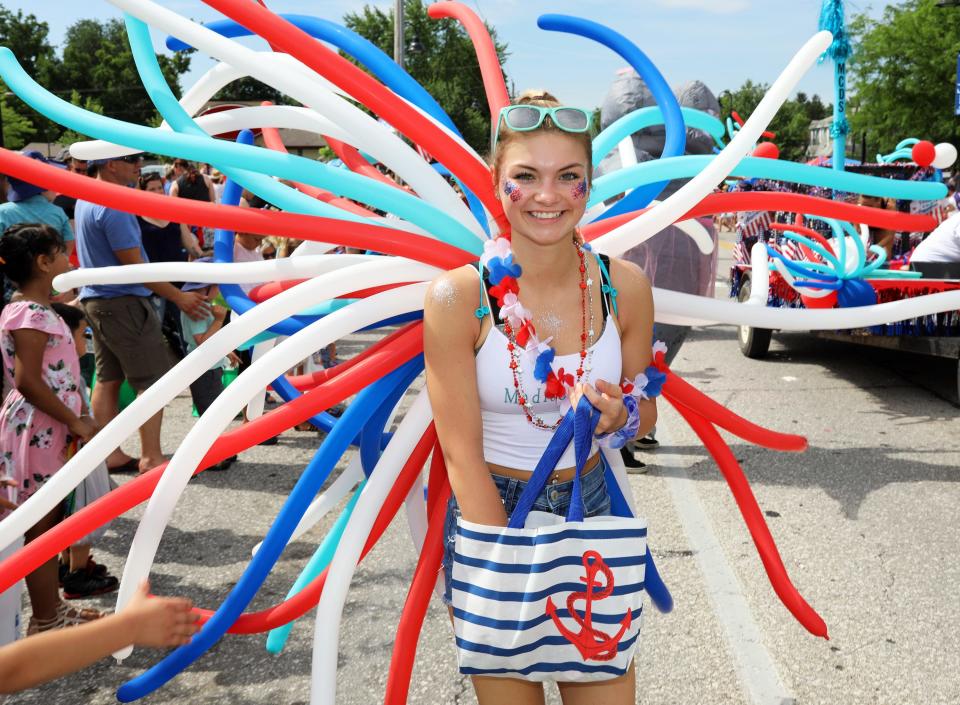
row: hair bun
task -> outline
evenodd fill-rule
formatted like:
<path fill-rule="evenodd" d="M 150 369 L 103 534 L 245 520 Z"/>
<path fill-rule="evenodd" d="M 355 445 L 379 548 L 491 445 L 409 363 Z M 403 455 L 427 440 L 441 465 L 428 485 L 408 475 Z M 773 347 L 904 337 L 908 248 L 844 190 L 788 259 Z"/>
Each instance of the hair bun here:
<path fill-rule="evenodd" d="M 544 105 L 548 107 L 553 107 L 561 105 L 560 101 L 552 94 L 544 89 L 529 89 L 522 92 L 516 99 L 514 104 L 521 105 Z"/>

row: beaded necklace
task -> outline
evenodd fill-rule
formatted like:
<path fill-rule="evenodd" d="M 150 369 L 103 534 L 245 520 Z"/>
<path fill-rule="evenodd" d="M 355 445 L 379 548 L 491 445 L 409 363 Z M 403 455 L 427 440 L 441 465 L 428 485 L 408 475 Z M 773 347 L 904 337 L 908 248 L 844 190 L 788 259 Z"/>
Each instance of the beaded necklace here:
<path fill-rule="evenodd" d="M 567 396 L 567 390 L 579 383 L 592 367 L 592 349 L 590 343 L 594 334 L 595 318 L 593 303 L 592 279 L 588 277 L 584 248 L 576 237 L 574 242 L 579 260 L 579 285 L 581 296 L 581 347 L 575 376 L 561 368 L 555 372 L 552 367 L 556 352 L 549 344 L 550 340 L 538 341 L 530 312 L 520 305 L 518 280 L 522 272 L 520 266 L 514 263 L 509 241 L 502 236 L 486 243 L 482 263 L 490 272 L 490 296 L 497 299 L 504 328 L 510 360 L 510 366 L 518 405 L 522 408 L 529 423 L 544 430 L 555 430 L 560 422 L 551 424 L 532 412 L 533 404 L 525 394 L 521 350 L 536 354 L 534 377 L 546 385 L 545 397 L 562 403 Z"/>

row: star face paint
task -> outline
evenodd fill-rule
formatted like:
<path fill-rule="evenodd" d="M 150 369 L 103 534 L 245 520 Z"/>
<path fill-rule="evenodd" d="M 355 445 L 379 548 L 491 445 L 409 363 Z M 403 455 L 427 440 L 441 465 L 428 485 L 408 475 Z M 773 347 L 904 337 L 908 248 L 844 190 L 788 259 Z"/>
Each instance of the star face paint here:
<path fill-rule="evenodd" d="M 586 179 L 581 179 L 574 188 L 572 193 L 572 197 L 577 200 L 585 199 L 588 191 Z"/>
<path fill-rule="evenodd" d="M 503 188 L 504 194 L 508 196 L 512 202 L 517 202 L 523 198 L 523 194 L 519 186 L 514 182 L 508 179 L 504 181 Z"/>

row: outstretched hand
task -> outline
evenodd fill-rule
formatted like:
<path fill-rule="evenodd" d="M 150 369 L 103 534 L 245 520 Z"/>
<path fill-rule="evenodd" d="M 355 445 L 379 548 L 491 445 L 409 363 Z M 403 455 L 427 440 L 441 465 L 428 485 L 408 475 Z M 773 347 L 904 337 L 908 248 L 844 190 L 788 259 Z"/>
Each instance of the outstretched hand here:
<path fill-rule="evenodd" d="M 133 643 L 137 645 L 158 648 L 174 647 L 187 644 L 191 638 L 200 628 L 197 624 L 200 615 L 192 612 L 192 602 L 185 598 L 153 597 L 149 595 L 149 582 L 144 580 L 122 614 L 128 616 L 133 628 Z"/>

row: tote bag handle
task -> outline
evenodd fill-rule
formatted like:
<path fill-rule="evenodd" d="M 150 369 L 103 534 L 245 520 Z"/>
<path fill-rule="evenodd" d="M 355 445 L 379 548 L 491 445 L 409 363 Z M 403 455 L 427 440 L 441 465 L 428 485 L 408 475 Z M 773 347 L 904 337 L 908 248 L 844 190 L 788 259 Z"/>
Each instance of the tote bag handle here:
<path fill-rule="evenodd" d="M 584 509 L 581 484 L 582 471 L 589 457 L 594 433 L 601 414 L 583 395 L 576 408 L 569 410 L 560 423 L 526 485 L 509 520 L 508 528 L 523 528 L 529 513 L 571 440 L 574 442 L 576 471 L 570 505 L 567 516 L 567 521 L 583 521 Z"/>

